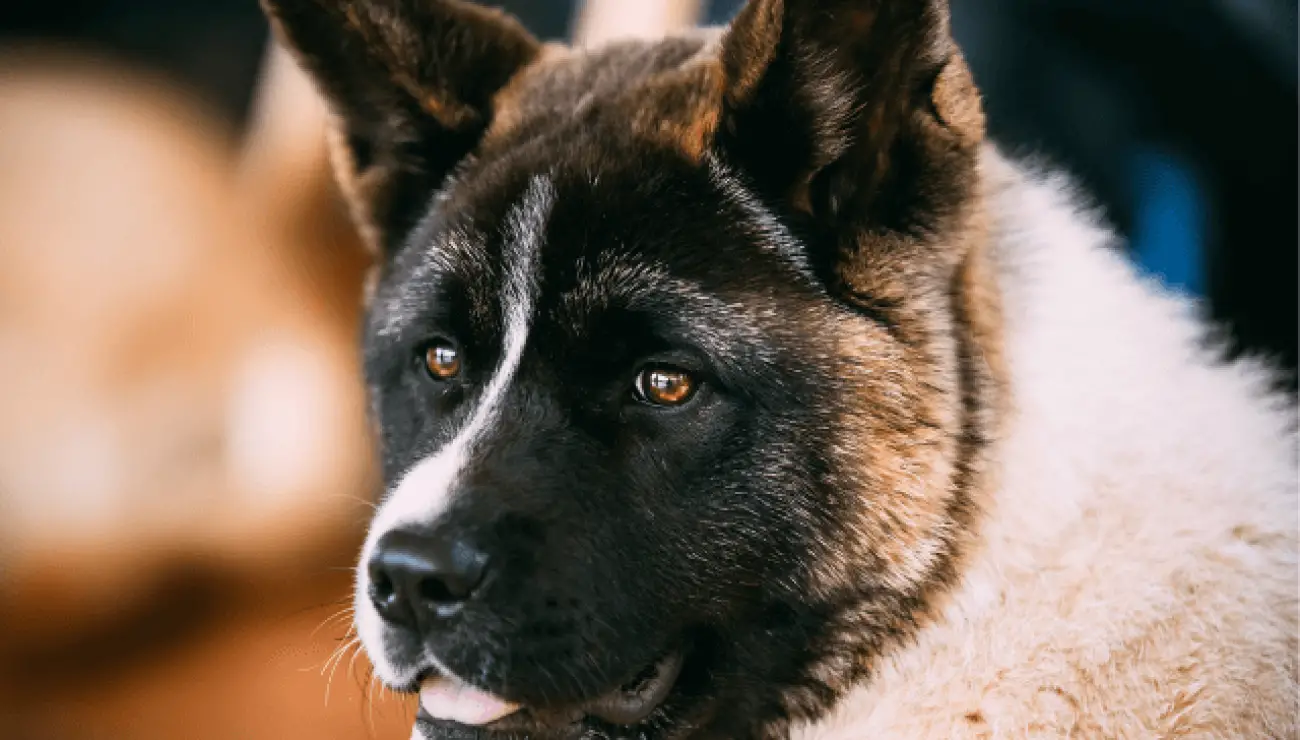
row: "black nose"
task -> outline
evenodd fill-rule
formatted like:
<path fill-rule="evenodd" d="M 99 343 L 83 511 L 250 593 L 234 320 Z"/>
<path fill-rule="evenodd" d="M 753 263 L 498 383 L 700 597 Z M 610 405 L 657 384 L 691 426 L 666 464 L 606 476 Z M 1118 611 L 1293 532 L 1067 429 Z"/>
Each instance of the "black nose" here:
<path fill-rule="evenodd" d="M 483 581 L 487 570 L 487 555 L 466 540 L 444 535 L 398 530 L 386 534 L 379 540 L 368 566 L 371 600 L 382 617 L 391 622 L 414 628 L 427 613 L 447 617 L 472 597 Z"/>

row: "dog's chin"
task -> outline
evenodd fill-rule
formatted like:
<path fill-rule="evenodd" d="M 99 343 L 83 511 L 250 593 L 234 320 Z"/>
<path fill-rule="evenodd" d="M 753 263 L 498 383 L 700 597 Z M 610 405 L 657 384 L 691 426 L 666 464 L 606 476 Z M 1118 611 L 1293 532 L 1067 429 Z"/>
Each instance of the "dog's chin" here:
<path fill-rule="evenodd" d="M 417 717 L 415 737 L 427 740 L 489 739 L 526 737 L 542 739 L 566 740 L 592 736 L 640 738 L 654 737 L 650 725 L 655 724 L 679 687 L 687 661 L 685 651 L 675 649 L 648 665 L 632 680 L 585 700 L 562 706 L 532 706 L 518 705 L 444 676 L 428 675 L 420 683 L 420 707 Z"/>

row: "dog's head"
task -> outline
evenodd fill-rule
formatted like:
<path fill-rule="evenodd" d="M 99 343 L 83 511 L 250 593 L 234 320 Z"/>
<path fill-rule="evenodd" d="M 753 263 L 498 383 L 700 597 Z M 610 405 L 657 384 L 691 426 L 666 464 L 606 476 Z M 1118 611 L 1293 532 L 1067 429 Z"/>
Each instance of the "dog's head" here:
<path fill-rule="evenodd" d="M 399 690 L 424 689 L 420 731 L 428 737 L 737 737 L 759 735 L 819 713 L 872 668 L 872 657 L 915 626 L 950 575 L 971 516 L 988 417 L 994 308 L 983 292 L 979 154 L 984 131 L 978 98 L 947 30 L 947 11 L 939 0 L 754 0 L 724 33 L 581 51 L 543 45 L 497 12 L 449 0 L 265 0 L 269 13 L 334 105 L 338 173 L 379 260 L 365 331 L 365 359 L 388 485 L 357 569 L 356 623 L 381 679 Z"/>

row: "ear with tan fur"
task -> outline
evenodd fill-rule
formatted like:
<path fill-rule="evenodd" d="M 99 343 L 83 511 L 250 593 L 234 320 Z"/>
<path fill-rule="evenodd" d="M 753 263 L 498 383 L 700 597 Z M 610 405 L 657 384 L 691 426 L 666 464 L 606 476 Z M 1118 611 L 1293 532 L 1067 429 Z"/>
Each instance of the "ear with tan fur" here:
<path fill-rule="evenodd" d="M 336 117 L 334 144 L 336 171 L 359 225 L 372 246 L 388 254 L 398 247 L 403 233 L 419 218 L 426 197 L 474 147 L 491 121 L 493 97 L 517 72 L 536 58 L 541 46 L 518 22 L 497 11 L 455 0 L 261 0 L 282 41 L 294 52 L 327 98 Z"/>
<path fill-rule="evenodd" d="M 723 41 L 724 107 L 716 144 L 726 161 L 745 172 L 767 197 L 839 233 L 934 233 L 945 229 L 944 219 L 968 196 L 984 131 L 980 101 L 965 64 L 949 33 L 947 0 L 752 0 L 736 18 Z"/>

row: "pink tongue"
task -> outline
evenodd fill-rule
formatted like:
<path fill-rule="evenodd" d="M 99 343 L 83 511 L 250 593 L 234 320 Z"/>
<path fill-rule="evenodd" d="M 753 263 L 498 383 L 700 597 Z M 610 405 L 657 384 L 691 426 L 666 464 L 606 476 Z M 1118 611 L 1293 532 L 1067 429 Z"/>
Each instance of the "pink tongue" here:
<path fill-rule="evenodd" d="M 425 680 L 421 685 L 420 700 L 424 711 L 432 718 L 472 726 L 479 726 L 488 724 L 518 711 L 522 707 L 507 702 L 452 678 L 434 677 Z"/>

